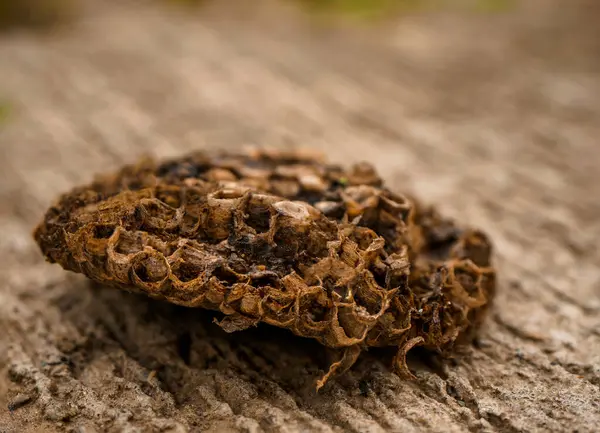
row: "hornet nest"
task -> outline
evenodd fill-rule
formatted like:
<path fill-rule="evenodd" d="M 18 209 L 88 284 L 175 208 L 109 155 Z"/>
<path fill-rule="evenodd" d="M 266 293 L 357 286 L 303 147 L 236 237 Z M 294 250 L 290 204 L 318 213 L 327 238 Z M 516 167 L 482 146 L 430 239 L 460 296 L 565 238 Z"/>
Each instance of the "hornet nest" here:
<path fill-rule="evenodd" d="M 363 162 L 348 169 L 326 163 L 311 151 L 254 149 L 242 152 L 195 153 L 159 163 L 147 158 L 61 196 L 33 233 L 46 259 L 98 282 L 180 305 L 220 311 L 225 316 L 218 324 L 229 333 L 263 323 L 288 329 L 298 336 L 313 338 L 329 348 L 343 349 L 341 357 L 317 383 L 317 390 L 334 374 L 340 374 L 352 366 L 362 350 L 372 346 L 398 346 L 394 365 L 399 374 L 411 376 L 406 364 L 406 352 L 417 345 L 446 356 L 456 345 L 471 342 L 491 303 L 495 290 L 495 269 L 490 265 L 491 245 L 486 235 L 477 230 L 461 228 L 411 197 L 388 190 L 372 166 Z"/>

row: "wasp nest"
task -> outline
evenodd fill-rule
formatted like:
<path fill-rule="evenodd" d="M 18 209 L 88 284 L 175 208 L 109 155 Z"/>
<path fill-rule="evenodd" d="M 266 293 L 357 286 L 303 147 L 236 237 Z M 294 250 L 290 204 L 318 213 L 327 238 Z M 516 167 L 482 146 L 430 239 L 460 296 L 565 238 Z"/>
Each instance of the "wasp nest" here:
<path fill-rule="evenodd" d="M 344 349 L 342 357 L 316 385 L 320 388 L 333 373 L 338 374 L 351 367 L 362 350 L 372 346 L 398 346 L 395 364 L 399 373 L 410 375 L 405 360 L 406 352 L 416 344 L 446 355 L 456 343 L 470 342 L 494 296 L 495 272 L 490 263 L 491 246 L 486 236 L 479 231 L 460 228 L 434 210 L 386 188 L 372 166 L 362 163 L 347 169 L 326 163 L 310 151 L 261 150 L 234 153 L 196 153 L 164 163 L 146 159 L 62 196 L 35 231 L 34 237 L 49 261 L 103 283 L 181 305 L 220 311 L 225 315 L 219 325 L 228 332 L 242 330 L 261 322 L 287 329 L 300 336 L 314 338 L 327 347 Z"/>

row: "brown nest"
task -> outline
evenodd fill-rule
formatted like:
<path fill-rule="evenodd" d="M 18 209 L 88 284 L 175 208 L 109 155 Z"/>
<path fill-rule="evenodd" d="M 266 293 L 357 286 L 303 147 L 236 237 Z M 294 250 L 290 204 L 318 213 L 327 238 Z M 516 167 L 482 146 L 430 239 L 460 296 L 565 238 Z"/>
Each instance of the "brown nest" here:
<path fill-rule="evenodd" d="M 47 259 L 68 270 L 81 273 L 95 281 L 177 304 L 220 311 L 225 317 L 218 324 L 229 333 L 262 323 L 288 329 L 299 336 L 314 338 L 327 347 L 344 349 L 341 360 L 333 364 L 317 385 L 319 389 L 333 373 L 339 374 L 351 367 L 362 350 L 371 346 L 398 346 L 395 364 L 398 372 L 410 376 L 405 359 L 406 351 L 418 345 L 442 354 L 450 354 L 455 345 L 470 342 L 488 310 L 495 291 L 495 271 L 490 265 L 491 244 L 481 231 L 462 228 L 411 198 L 388 190 L 372 166 L 362 163 L 348 169 L 325 163 L 318 155 L 302 150 L 285 151 L 260 149 L 237 153 L 197 153 L 160 163 L 147 158 L 63 195 L 48 211 L 33 235 Z"/>

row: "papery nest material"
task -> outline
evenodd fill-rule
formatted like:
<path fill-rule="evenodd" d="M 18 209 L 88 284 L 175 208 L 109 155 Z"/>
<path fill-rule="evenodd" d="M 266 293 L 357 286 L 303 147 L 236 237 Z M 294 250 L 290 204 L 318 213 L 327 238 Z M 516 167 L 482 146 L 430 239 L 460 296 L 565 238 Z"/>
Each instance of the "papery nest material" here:
<path fill-rule="evenodd" d="M 342 356 L 317 383 L 317 390 L 333 375 L 342 373 L 352 366 L 363 349 L 375 346 L 398 346 L 395 367 L 399 374 L 412 376 L 406 364 L 405 355 L 415 345 L 449 355 L 455 345 L 470 342 L 482 322 L 495 294 L 495 269 L 490 265 L 491 246 L 487 236 L 478 230 L 464 229 L 412 198 L 389 191 L 373 167 L 363 162 L 347 169 L 324 162 L 322 158 L 308 150 L 254 149 L 242 152 L 198 152 L 162 163 L 147 158 L 63 195 L 48 211 L 33 235 L 47 260 L 98 282 L 180 305 L 220 311 L 225 316 L 218 324 L 227 332 L 241 331 L 262 322 L 289 330 L 299 336 L 313 338 L 329 348 L 343 349 Z"/>

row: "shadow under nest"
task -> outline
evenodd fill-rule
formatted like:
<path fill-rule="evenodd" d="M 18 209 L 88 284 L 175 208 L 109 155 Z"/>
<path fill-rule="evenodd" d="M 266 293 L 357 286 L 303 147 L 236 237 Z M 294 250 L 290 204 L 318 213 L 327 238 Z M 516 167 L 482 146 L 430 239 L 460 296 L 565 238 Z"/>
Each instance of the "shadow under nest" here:
<path fill-rule="evenodd" d="M 177 402 L 185 399 L 190 375 L 219 373 L 225 376 L 235 375 L 264 389 L 275 385 L 289 393 L 308 397 L 316 393 L 314 384 L 340 356 L 340 351 L 328 348 L 311 339 L 296 336 L 287 330 L 263 324 L 244 331 L 225 333 L 213 320 L 223 318 L 221 313 L 208 310 L 184 307 L 87 281 L 73 285 L 60 299 L 58 306 L 76 327 L 81 327 L 81 318 L 94 325 L 93 330 L 86 335 L 86 342 L 70 356 L 73 370 L 83 370 L 95 355 L 119 346 L 126 355 L 157 378 L 162 389 L 173 394 Z M 341 387 L 353 394 L 365 394 L 378 391 L 370 385 L 375 378 L 392 374 L 392 363 L 397 347 L 371 348 L 362 353 L 357 362 L 349 371 L 331 380 L 318 393 L 322 395 L 330 394 Z M 407 363 L 412 372 L 430 371 L 445 378 L 439 356 L 419 347 L 408 352 Z M 127 378 L 125 372 L 116 370 L 114 374 Z"/>

